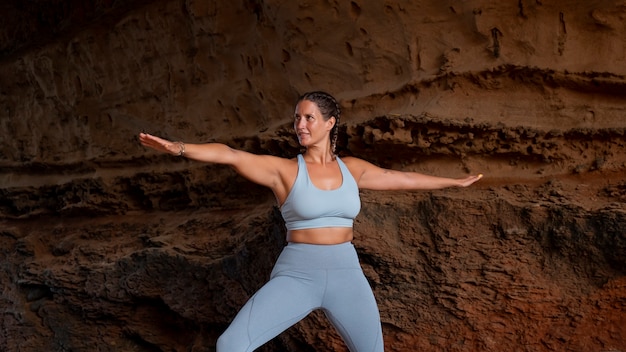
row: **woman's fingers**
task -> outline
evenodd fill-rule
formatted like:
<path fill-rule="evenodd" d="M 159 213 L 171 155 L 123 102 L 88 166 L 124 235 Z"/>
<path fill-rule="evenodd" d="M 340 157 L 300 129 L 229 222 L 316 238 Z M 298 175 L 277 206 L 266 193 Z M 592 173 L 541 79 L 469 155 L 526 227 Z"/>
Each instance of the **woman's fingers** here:
<path fill-rule="evenodd" d="M 140 143 L 144 146 L 163 152 L 172 153 L 169 149 L 168 146 L 172 145 L 173 143 L 169 141 L 156 136 L 151 135 L 146 133 L 140 133 L 139 136 Z"/>
<path fill-rule="evenodd" d="M 483 177 L 483 174 L 477 174 L 479 175 L 475 175 L 469 176 L 466 178 L 462 180 L 461 185 L 462 187 L 466 187 L 471 185 L 479 180 Z"/>

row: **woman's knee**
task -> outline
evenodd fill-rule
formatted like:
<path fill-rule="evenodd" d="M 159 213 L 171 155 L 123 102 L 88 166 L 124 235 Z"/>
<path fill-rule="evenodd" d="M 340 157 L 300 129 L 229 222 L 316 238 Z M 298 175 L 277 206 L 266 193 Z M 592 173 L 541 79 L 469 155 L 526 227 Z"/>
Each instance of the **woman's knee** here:
<path fill-rule="evenodd" d="M 246 338 L 238 334 L 233 334 L 230 330 L 232 329 L 228 329 L 217 339 L 216 350 L 218 352 L 244 352 L 248 351 L 249 344 Z"/>

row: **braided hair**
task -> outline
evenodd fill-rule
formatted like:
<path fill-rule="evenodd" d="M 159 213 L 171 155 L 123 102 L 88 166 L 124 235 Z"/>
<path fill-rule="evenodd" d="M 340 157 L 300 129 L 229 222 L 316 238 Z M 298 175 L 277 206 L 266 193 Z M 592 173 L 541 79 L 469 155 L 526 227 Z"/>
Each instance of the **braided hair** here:
<path fill-rule="evenodd" d="M 332 153 L 336 154 L 337 141 L 338 137 L 338 128 L 340 120 L 340 116 L 341 112 L 340 107 L 336 99 L 331 95 L 322 91 L 314 91 L 303 94 L 298 100 L 299 103 L 304 100 L 311 101 L 317 105 L 323 117 L 326 121 L 332 117 L 335 117 L 336 122 L 330 132 L 331 148 Z"/>

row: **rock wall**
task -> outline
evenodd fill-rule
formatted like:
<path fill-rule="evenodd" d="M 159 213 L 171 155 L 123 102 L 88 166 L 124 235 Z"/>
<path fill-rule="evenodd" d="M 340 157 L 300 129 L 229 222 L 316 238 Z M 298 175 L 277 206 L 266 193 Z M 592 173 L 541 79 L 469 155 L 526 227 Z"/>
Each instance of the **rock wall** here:
<path fill-rule="evenodd" d="M 341 100 L 343 128 L 339 143 L 342 154 L 359 156 L 385 167 L 449 176 L 483 172 L 485 178 L 471 188 L 421 192 L 362 192 L 363 208 L 356 222 L 356 246 L 380 306 L 387 351 L 626 351 L 626 179 L 626 78 L 626 2 L 622 1 L 411 1 L 201 1 L 193 0 L 4 2 L 6 22 L 0 30 L 0 177 L 1 309 L 0 350 L 16 351 L 213 351 L 216 339 L 249 296 L 264 283 L 285 240 L 282 220 L 270 192 L 241 178 L 230 169 L 152 153 L 139 146 L 136 136 L 140 130 L 187 142 L 218 141 L 253 152 L 293 157 L 299 150 L 291 128 L 292 105 L 299 94 L 314 89 L 328 90 Z M 345 346 L 320 312 L 314 313 L 260 350 L 345 351 Z"/>

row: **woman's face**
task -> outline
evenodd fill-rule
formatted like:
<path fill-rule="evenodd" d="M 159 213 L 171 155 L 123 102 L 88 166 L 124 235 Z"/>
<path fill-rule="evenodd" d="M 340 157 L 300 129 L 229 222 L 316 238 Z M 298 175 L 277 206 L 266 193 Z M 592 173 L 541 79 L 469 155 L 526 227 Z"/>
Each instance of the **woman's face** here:
<path fill-rule="evenodd" d="M 306 100 L 301 100 L 296 106 L 294 116 L 294 128 L 299 142 L 302 146 L 306 147 L 323 142 L 329 143 L 329 135 L 336 119 L 332 118 L 325 120 L 316 103 Z"/>

